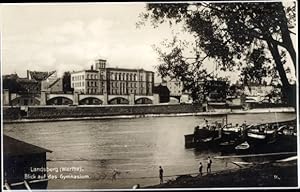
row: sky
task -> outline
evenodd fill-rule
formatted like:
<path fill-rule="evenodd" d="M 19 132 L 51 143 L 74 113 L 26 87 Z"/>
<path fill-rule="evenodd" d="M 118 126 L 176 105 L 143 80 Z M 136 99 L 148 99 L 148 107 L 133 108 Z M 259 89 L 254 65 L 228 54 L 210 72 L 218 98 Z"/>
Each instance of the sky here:
<path fill-rule="evenodd" d="M 26 70 L 49 71 L 56 70 L 60 76 L 64 71 L 73 71 L 89 68 L 94 63 L 96 59 L 106 59 L 109 67 L 141 68 L 154 71 L 155 67 L 158 63 L 158 56 L 151 46 L 157 44 L 169 37 L 172 37 L 172 30 L 166 24 L 155 29 L 149 25 L 137 29 L 136 24 L 139 19 L 138 15 L 145 10 L 145 3 L 115 4 L 110 3 L 102 4 L 97 4 L 76 4 L 20 5 L 6 5 L 1 7 L 2 23 L 2 50 L 3 74 L 16 73 L 20 76 L 26 76 Z M 186 33 L 181 34 L 186 37 L 191 34 Z M 178 27 L 179 32 L 182 29 Z"/>
<path fill-rule="evenodd" d="M 136 24 L 139 19 L 139 14 L 145 11 L 145 3 L 96 3 L 72 4 L 68 3 L 64 4 L 10 4 L 0 5 L 1 32 L 2 48 L 2 74 L 7 74 L 16 73 L 22 77 L 26 77 L 26 70 L 47 71 L 57 70 L 59 77 L 66 71 L 75 71 L 89 68 L 94 63 L 96 59 L 106 59 L 109 67 L 130 68 L 141 68 L 148 70 L 156 71 L 155 66 L 159 64 L 158 56 L 152 46 L 157 45 L 167 38 L 171 39 L 174 33 L 179 33 L 181 39 L 193 40 L 191 34 L 182 31 L 182 26 L 178 25 L 171 29 L 168 24 L 162 24 L 157 29 L 148 24 L 137 29 Z M 231 73 L 233 79 L 238 79 L 238 73 Z"/>

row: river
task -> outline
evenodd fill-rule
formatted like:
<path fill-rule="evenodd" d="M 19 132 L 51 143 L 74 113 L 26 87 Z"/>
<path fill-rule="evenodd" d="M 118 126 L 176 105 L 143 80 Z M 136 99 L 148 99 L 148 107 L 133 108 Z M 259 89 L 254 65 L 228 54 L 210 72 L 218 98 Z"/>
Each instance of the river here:
<path fill-rule="evenodd" d="M 213 157 L 221 154 L 210 152 L 200 152 L 193 149 L 184 149 L 184 135 L 192 133 L 195 125 L 203 123 L 205 118 L 210 122 L 221 121 L 225 117 L 219 116 L 187 116 L 183 117 L 157 117 L 126 119 L 117 119 L 51 122 L 7 124 L 4 124 L 3 133 L 15 138 L 54 151 L 51 153 L 47 153 L 47 164 L 49 168 L 80 168 L 80 171 L 76 170 L 57 173 L 49 170 L 48 174 L 51 178 L 48 184 L 48 189 L 91 189 L 114 188 L 129 188 L 138 183 L 142 186 L 157 184 L 159 183 L 158 174 L 158 167 L 162 166 L 166 176 L 197 172 L 199 161 L 203 162 L 205 172 L 206 164 L 206 158 L 209 156 Z M 228 115 L 228 123 L 243 123 L 245 120 L 249 123 L 271 122 L 289 120 L 296 118 L 296 113 L 265 113 L 263 114 L 236 114 Z M 227 169 L 236 168 L 235 164 L 226 163 L 222 160 L 217 159 L 213 159 L 212 171 L 215 171 Z M 63 175 L 81 175 L 81 179 L 63 179 Z M 118 173 L 115 180 L 111 179 L 115 169 Z M 173 177 L 166 177 L 167 180 Z"/>

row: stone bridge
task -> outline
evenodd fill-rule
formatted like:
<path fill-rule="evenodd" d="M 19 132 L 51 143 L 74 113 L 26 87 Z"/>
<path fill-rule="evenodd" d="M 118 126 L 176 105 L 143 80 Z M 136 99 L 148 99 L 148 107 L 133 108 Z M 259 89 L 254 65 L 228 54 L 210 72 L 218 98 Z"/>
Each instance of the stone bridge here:
<path fill-rule="evenodd" d="M 82 105 L 89 105 L 93 104 L 97 105 L 102 104 L 106 105 L 109 104 L 128 104 L 132 105 L 137 104 L 158 104 L 159 102 L 159 96 L 158 94 L 150 95 L 136 95 L 132 94 L 128 95 L 109 95 L 105 94 L 101 95 L 91 94 L 80 94 L 76 93 L 72 94 L 58 94 L 42 92 L 41 94 L 40 101 L 40 105 L 57 105 L 55 104 L 61 105 L 65 104 Z"/>

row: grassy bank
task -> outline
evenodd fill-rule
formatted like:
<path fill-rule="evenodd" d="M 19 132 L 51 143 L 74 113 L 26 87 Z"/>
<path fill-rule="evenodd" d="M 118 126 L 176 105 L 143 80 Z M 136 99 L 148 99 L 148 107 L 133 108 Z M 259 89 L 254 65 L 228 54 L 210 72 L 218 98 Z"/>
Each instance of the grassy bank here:
<path fill-rule="evenodd" d="M 187 175 L 178 177 L 174 180 L 169 181 L 163 184 L 151 186 L 145 188 L 210 188 L 233 187 L 297 187 L 298 183 L 297 174 L 297 165 L 295 161 L 294 163 L 274 164 L 276 163 L 270 164 L 258 165 L 246 168 L 242 168 L 237 170 L 223 171 L 201 176 L 194 176 Z"/>

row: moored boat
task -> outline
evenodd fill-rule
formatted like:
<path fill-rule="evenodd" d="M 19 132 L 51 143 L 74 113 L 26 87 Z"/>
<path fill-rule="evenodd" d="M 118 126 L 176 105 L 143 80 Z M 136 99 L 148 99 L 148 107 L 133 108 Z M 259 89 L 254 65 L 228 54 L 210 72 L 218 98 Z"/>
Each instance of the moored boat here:
<path fill-rule="evenodd" d="M 249 151 L 250 147 L 249 143 L 246 141 L 236 146 L 235 147 L 235 151 L 238 153 L 247 153 Z"/>
<path fill-rule="evenodd" d="M 194 133 L 192 134 L 185 135 L 185 147 L 188 148 L 194 148 L 192 147 L 201 148 L 210 148 L 217 143 L 220 137 L 220 129 L 221 125 L 217 123 L 215 124 L 209 124 L 206 122 L 205 124 L 200 126 L 196 126 L 194 129 Z"/>

